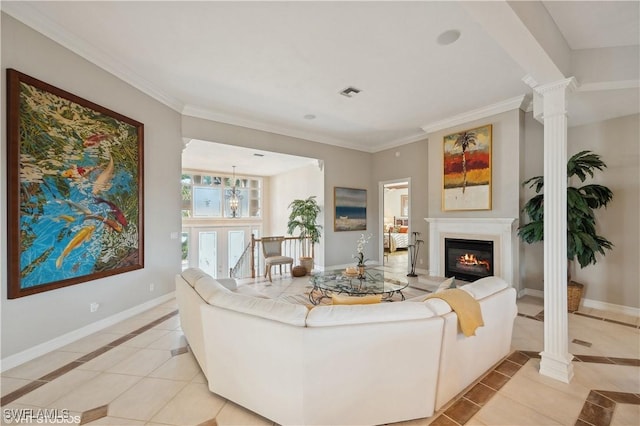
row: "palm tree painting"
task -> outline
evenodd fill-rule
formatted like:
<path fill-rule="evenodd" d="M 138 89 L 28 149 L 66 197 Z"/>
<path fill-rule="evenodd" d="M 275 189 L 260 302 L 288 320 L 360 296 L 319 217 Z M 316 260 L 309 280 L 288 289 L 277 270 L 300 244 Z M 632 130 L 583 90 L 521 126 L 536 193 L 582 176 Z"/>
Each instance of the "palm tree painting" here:
<path fill-rule="evenodd" d="M 443 210 L 491 210 L 491 153 L 492 125 L 479 127 L 448 135 L 444 137 L 443 190 Z"/>

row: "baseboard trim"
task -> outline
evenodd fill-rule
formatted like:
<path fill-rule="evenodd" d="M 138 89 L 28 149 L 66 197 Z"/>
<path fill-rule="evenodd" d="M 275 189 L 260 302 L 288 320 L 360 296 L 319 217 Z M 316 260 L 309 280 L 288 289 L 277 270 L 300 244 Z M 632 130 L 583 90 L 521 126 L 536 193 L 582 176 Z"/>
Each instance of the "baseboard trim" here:
<path fill-rule="evenodd" d="M 612 312 L 635 316 L 640 316 L 640 308 L 631 307 L 623 305 L 620 305 L 584 298 L 581 305 L 587 308 L 592 308 Z"/>
<path fill-rule="evenodd" d="M 597 309 L 615 313 L 626 314 L 624 315 L 640 316 L 640 308 L 638 308 L 622 305 L 613 304 L 591 299 L 583 298 L 581 304 L 582 307 Z M 540 298 L 544 298 L 544 293 L 542 290 L 538 290 L 525 288 L 518 293 L 518 298 L 528 295 Z"/>
<path fill-rule="evenodd" d="M 544 293 L 542 290 L 538 290 L 525 288 L 518 292 L 518 298 L 528 295 L 535 297 L 542 298 L 544 297 Z"/>
<path fill-rule="evenodd" d="M 48 341 L 7 357 L 0 360 L 0 372 L 3 372 L 50 352 L 56 350 L 81 338 L 85 337 L 145 311 L 168 301 L 175 297 L 175 291 L 173 291 L 154 299 L 85 326 Z"/>

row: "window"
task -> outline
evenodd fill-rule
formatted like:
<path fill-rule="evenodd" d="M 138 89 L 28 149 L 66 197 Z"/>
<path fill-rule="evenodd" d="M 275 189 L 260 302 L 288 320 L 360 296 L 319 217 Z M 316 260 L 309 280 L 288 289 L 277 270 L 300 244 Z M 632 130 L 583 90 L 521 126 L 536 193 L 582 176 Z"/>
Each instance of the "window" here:
<path fill-rule="evenodd" d="M 188 218 L 233 218 L 229 202 L 234 184 L 232 177 L 223 175 L 214 175 L 195 173 L 183 173 L 181 180 L 182 186 L 182 216 Z M 261 218 L 261 212 L 262 178 L 236 177 L 235 188 L 239 198 L 239 207 L 235 217 L 246 218 Z"/>

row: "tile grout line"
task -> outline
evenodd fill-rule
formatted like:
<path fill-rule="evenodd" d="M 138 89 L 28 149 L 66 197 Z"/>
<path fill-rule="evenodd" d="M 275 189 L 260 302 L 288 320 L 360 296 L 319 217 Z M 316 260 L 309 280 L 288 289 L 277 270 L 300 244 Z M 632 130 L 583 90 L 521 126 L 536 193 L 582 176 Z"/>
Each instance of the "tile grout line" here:
<path fill-rule="evenodd" d="M 523 351 L 515 350 L 508 355 L 488 372 L 484 375 L 476 382 L 463 391 L 458 399 L 449 404 L 447 408 L 442 413 L 437 416 L 431 424 L 437 424 L 439 418 L 443 417 L 453 422 L 457 425 L 463 426 L 480 411 L 493 396 L 498 393 L 499 389 L 508 383 L 513 377 L 527 362 L 533 358 Z M 463 422 L 461 422 L 455 418 L 449 410 L 462 400 L 464 400 L 474 405 L 477 409 L 468 419 Z M 492 391 L 490 395 L 486 400 L 483 405 L 481 405 L 470 399 L 467 396 L 472 389 L 481 384 Z M 493 373 L 495 373 L 505 377 L 507 380 L 499 386 L 492 386 L 482 381 Z M 498 370 L 506 361 L 518 366 L 517 370 L 510 376 Z M 527 358 L 521 363 L 512 359 L 517 353 Z"/>
<path fill-rule="evenodd" d="M 634 324 L 602 317 L 595 316 L 577 311 L 573 312 L 568 313 L 570 314 L 585 317 L 602 321 L 615 324 L 629 327 L 633 328 L 640 329 L 640 324 Z M 538 321 L 544 321 L 544 310 L 535 315 L 530 315 L 522 313 L 516 314 L 519 316 Z"/>
<path fill-rule="evenodd" d="M 475 383 L 467 388 L 464 392 L 434 419 L 430 424 L 438 424 L 438 419 L 442 417 L 448 421 L 453 422 L 457 425 L 463 426 L 480 411 L 493 396 L 499 392 L 500 388 L 504 387 L 527 362 L 532 359 L 540 359 L 539 354 L 531 351 L 523 351 L 515 350 Z M 576 421 L 576 426 L 581 422 L 596 426 L 609 426 L 611 422 L 611 416 L 609 416 L 608 422 L 595 424 L 588 419 L 584 419 L 591 410 L 592 406 L 598 407 L 601 411 L 609 411 L 612 416 L 618 402 L 619 403 L 627 403 L 640 405 L 640 394 L 599 390 L 590 390 L 589 396 L 586 399 Z M 479 408 L 466 421 L 462 422 L 450 413 L 447 412 L 459 402 L 463 400 L 468 402 Z M 478 384 L 482 384 L 493 391 L 482 406 L 466 396 L 475 388 Z M 503 383 L 497 389 L 482 381 L 488 376 L 494 372 L 507 377 L 507 381 Z M 518 369 L 510 376 L 497 369 L 507 361 L 517 365 Z M 595 394 L 610 401 L 612 406 L 608 408 L 594 402 L 592 394 Z M 516 354 L 520 354 L 528 358 L 522 364 L 512 359 Z M 618 397 L 618 401 L 614 400 L 614 397 Z"/>
<path fill-rule="evenodd" d="M 595 426 L 610 426 L 617 404 L 622 403 L 640 405 L 640 398 L 637 394 L 622 392 L 612 391 L 599 390 L 591 389 L 587 397 L 579 414 L 575 424 L 578 425 L 582 422 Z M 596 419 L 592 417 L 599 414 L 600 418 Z M 600 401 L 607 401 L 607 406 Z"/>
<path fill-rule="evenodd" d="M 55 370 L 40 377 L 0 398 L 0 406 L 4 406 L 10 403 L 40 387 L 54 380 L 102 354 L 137 336 L 159 324 L 173 317 L 179 313 L 177 309 L 143 326 L 105 345 L 66 364 Z"/>

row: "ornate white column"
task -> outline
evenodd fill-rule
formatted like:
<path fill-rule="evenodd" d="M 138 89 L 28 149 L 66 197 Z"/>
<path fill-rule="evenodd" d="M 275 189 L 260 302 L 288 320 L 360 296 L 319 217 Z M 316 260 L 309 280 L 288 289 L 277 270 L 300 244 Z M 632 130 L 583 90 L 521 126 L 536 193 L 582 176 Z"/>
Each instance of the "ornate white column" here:
<path fill-rule="evenodd" d="M 568 383 L 573 377 L 572 355 L 568 351 L 567 275 L 567 107 L 567 95 L 576 85 L 574 77 L 534 88 L 541 101 L 544 130 L 544 349 L 541 355 L 540 374 Z"/>

